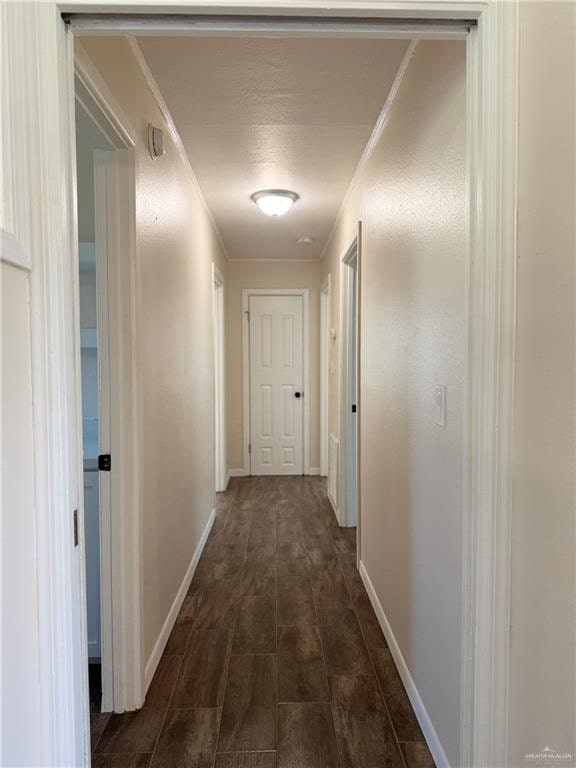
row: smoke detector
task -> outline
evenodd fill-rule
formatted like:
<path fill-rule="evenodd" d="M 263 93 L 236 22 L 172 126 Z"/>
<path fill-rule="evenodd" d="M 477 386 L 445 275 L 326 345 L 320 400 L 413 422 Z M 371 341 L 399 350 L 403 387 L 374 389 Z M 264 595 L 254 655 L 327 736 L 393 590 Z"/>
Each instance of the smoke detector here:
<path fill-rule="evenodd" d="M 149 151 L 152 159 L 156 159 L 164 155 L 166 151 L 164 141 L 164 134 L 162 130 L 150 124 L 148 127 L 148 141 Z"/>

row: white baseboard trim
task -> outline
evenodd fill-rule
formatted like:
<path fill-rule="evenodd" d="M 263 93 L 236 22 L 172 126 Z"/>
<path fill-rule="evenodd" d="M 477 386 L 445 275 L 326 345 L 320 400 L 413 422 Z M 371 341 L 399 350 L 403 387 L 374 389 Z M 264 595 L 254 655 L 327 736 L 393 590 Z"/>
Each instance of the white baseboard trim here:
<path fill-rule="evenodd" d="M 307 474 L 311 476 L 319 476 L 320 474 L 320 468 L 316 467 L 312 468 L 309 468 L 308 472 Z"/>
<path fill-rule="evenodd" d="M 338 522 L 340 525 L 340 520 L 339 511 L 337 506 L 334 500 L 329 492 L 328 491 L 327 497 L 330 503 L 335 515 Z"/>
<path fill-rule="evenodd" d="M 231 478 L 234 477 L 243 477 L 248 475 L 243 468 L 234 468 L 232 469 L 228 469 L 226 474 L 225 481 L 225 490 L 227 489 Z"/>
<path fill-rule="evenodd" d="M 228 480 L 233 477 L 241 477 L 248 476 L 248 473 L 246 472 L 244 468 L 232 468 L 234 469 L 229 469 L 227 474 Z"/>
<path fill-rule="evenodd" d="M 334 502 L 330 496 L 328 494 L 328 499 L 332 508 L 335 518 L 337 525 L 340 526 L 340 522 L 339 513 L 337 508 L 334 503 Z"/>
<path fill-rule="evenodd" d="M 431 753 L 438 768 L 450 768 L 450 765 L 419 693 L 407 665 L 379 599 L 363 562 L 360 560 L 359 569 L 361 578 L 365 586 L 371 603 L 388 644 L 391 653 Z"/>
<path fill-rule="evenodd" d="M 213 508 L 179 589 L 149 658 L 145 666 L 145 693 L 147 691 L 157 668 L 188 590 L 214 521 L 216 512 Z"/>

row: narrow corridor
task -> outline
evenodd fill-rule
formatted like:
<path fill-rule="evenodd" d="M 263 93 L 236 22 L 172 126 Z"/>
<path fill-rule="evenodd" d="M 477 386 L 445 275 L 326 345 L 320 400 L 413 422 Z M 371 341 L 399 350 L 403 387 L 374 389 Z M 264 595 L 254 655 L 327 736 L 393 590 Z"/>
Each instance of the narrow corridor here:
<path fill-rule="evenodd" d="M 355 529 L 339 529 L 327 498 L 324 479 L 309 477 L 255 477 L 231 480 L 228 492 L 218 495 L 217 516 L 203 555 L 141 711 L 119 715 L 92 714 L 93 768 L 369 768 L 430 768 L 434 765 L 355 566 Z"/>

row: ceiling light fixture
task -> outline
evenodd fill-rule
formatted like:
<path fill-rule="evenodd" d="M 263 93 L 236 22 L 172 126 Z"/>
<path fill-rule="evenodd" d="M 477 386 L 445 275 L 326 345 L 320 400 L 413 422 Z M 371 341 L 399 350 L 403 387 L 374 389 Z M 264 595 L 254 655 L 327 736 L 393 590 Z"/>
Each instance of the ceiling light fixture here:
<path fill-rule="evenodd" d="M 306 235 L 305 235 L 298 238 L 297 243 L 303 245 L 309 245 L 313 243 L 314 242 L 314 238 L 310 236 Z"/>
<path fill-rule="evenodd" d="M 296 193 L 286 190 L 271 189 L 259 191 L 251 195 L 251 198 L 262 212 L 270 216 L 281 216 L 288 212 L 299 197 Z"/>

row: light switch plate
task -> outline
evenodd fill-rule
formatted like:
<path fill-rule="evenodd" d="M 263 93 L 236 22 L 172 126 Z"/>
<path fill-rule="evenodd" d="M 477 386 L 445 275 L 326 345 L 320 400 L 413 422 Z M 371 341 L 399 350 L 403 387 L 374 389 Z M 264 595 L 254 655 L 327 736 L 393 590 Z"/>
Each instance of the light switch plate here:
<path fill-rule="evenodd" d="M 438 426 L 446 427 L 446 402 L 447 390 L 445 385 L 436 385 L 434 388 L 435 421 Z"/>

